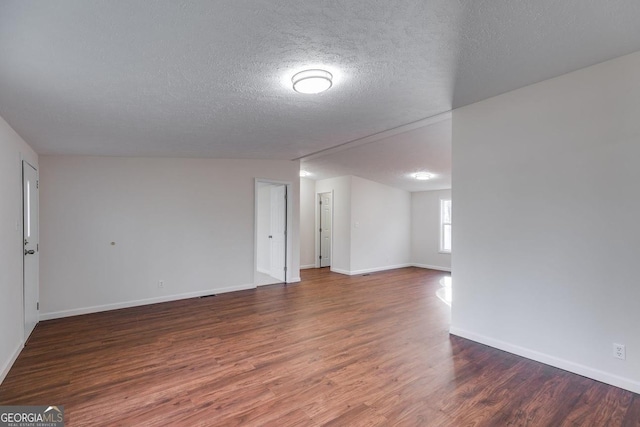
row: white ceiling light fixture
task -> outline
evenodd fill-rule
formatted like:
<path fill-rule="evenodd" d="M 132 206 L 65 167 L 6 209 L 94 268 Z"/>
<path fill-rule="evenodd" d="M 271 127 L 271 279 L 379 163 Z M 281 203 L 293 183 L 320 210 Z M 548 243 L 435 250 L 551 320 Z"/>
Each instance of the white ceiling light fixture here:
<path fill-rule="evenodd" d="M 293 88 L 296 92 L 304 94 L 315 94 L 323 92 L 332 87 L 333 75 L 327 71 L 319 69 L 309 69 L 296 73 L 292 78 Z"/>
<path fill-rule="evenodd" d="M 426 172 L 419 172 L 412 174 L 413 175 L 411 176 L 417 180 L 428 180 L 432 178 L 433 178 L 433 174 Z"/>
<path fill-rule="evenodd" d="M 311 175 L 311 173 L 307 171 L 303 170 L 300 170 L 299 175 L 301 177 L 307 177 Z"/>

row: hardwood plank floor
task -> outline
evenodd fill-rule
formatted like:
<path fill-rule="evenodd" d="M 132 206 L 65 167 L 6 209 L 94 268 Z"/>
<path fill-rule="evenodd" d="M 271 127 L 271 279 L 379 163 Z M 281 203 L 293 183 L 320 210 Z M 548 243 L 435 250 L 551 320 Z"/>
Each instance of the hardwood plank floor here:
<path fill-rule="evenodd" d="M 324 269 L 302 271 L 303 282 L 286 286 L 278 285 L 252 290 L 41 322 L 0 388 L 0 404 L 64 405 L 66 425 L 71 426 L 358 426 L 640 426 L 640 396 L 448 334 L 449 308 L 434 295 L 445 272 L 408 268 L 362 276 L 343 276 Z"/>

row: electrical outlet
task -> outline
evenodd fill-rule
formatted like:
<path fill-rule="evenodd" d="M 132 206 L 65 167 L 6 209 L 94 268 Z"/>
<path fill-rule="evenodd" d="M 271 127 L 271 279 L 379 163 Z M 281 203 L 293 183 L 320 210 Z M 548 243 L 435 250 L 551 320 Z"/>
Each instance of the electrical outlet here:
<path fill-rule="evenodd" d="M 165 281 L 162 280 L 158 281 L 158 288 L 164 288 L 164 282 Z"/>
<path fill-rule="evenodd" d="M 613 356 L 616 358 L 624 360 L 626 359 L 626 354 L 625 345 L 621 344 L 614 343 L 613 346 Z"/>

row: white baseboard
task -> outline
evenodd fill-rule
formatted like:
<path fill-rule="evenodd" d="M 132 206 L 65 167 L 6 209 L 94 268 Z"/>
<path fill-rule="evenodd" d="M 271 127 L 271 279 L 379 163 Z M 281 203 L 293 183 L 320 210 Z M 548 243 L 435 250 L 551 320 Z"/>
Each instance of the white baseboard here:
<path fill-rule="evenodd" d="M 413 264 L 408 263 L 406 264 L 401 264 L 388 266 L 371 268 L 367 269 L 355 270 L 350 271 L 348 270 L 337 269 L 333 267 L 330 267 L 332 272 L 348 275 L 358 275 L 370 273 L 383 271 L 409 267 L 413 266 Z"/>
<path fill-rule="evenodd" d="M 264 274 L 270 275 L 271 274 L 271 270 L 264 269 L 259 267 L 256 268 L 257 272 Z"/>
<path fill-rule="evenodd" d="M 424 264 L 414 263 L 413 262 L 412 266 L 420 268 L 436 270 L 441 271 L 451 272 L 451 267 L 447 267 Z"/>
<path fill-rule="evenodd" d="M 350 272 L 350 275 L 357 275 L 377 272 L 396 269 L 409 267 L 413 265 L 409 263 L 404 263 L 406 264 L 401 264 L 388 266 L 371 268 L 358 270 L 354 270 Z"/>
<path fill-rule="evenodd" d="M 13 354 L 9 359 L 3 366 L 0 372 L 0 383 L 1 385 L 24 347 L 24 342 L 20 341 L 20 342 Z"/>
<path fill-rule="evenodd" d="M 296 278 L 292 278 L 286 283 L 296 283 L 301 282 L 301 278 L 299 277 L 294 277 Z"/>
<path fill-rule="evenodd" d="M 117 303 L 60 311 L 40 314 L 40 320 L 48 320 L 85 314 L 139 306 L 191 298 L 237 291 L 256 288 L 255 284 L 248 284 L 193 292 L 174 295 L 163 296 L 140 300 L 129 301 Z"/>
<path fill-rule="evenodd" d="M 560 358 L 485 336 L 451 326 L 450 329 L 450 334 L 454 335 L 480 343 L 548 365 L 583 376 L 636 393 L 640 393 L 640 382 L 606 372 Z"/>
<path fill-rule="evenodd" d="M 314 264 L 309 264 L 305 265 L 302 265 L 298 268 L 303 269 L 309 269 L 316 268 L 316 265 Z"/>

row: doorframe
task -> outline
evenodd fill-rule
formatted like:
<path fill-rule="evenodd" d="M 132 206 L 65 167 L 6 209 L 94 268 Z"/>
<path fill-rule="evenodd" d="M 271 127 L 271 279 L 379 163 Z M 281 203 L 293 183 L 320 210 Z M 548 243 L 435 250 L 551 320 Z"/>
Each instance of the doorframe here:
<path fill-rule="evenodd" d="M 22 201 L 21 206 L 21 214 L 20 221 L 22 226 L 21 229 L 21 236 L 20 240 L 21 244 L 22 262 L 22 317 L 23 343 L 25 345 L 30 336 L 26 332 L 26 320 L 27 312 L 25 308 L 26 302 L 26 274 L 25 269 L 26 267 L 24 249 L 25 251 L 24 238 L 26 225 L 24 221 L 25 211 L 24 187 L 25 183 L 24 179 L 25 173 L 25 163 L 35 170 L 37 183 L 36 189 L 38 190 L 36 193 L 36 197 L 38 201 L 38 218 L 38 235 L 37 242 L 38 262 L 36 265 L 36 287 L 38 304 L 39 306 L 39 280 L 40 276 L 39 271 L 39 251 L 40 229 L 40 221 L 39 208 L 40 204 L 39 195 L 39 168 L 35 166 L 29 161 L 22 156 L 20 152 L 20 167 L 21 197 Z M 38 317 L 36 321 L 36 327 L 40 320 L 39 307 L 38 308 Z"/>
<path fill-rule="evenodd" d="M 260 183 L 279 185 L 284 185 L 286 189 L 286 208 L 285 212 L 286 220 L 285 259 L 285 284 L 291 282 L 292 251 L 290 250 L 292 247 L 292 220 L 293 216 L 292 195 L 292 182 L 288 181 L 282 181 L 263 178 L 255 178 L 254 183 L 254 246 L 253 263 L 254 267 L 253 276 L 253 284 L 255 285 L 256 281 L 257 261 L 258 223 L 258 210 L 259 188 Z"/>
<path fill-rule="evenodd" d="M 320 224 L 321 223 L 320 218 L 321 213 L 320 210 L 320 194 L 331 193 L 331 214 L 330 212 L 331 220 L 331 258 L 334 259 L 334 206 L 335 202 L 334 197 L 334 191 L 333 189 L 329 191 L 316 192 L 315 197 L 315 227 L 314 231 L 315 249 L 315 268 L 321 268 L 320 257 L 321 253 Z"/>

